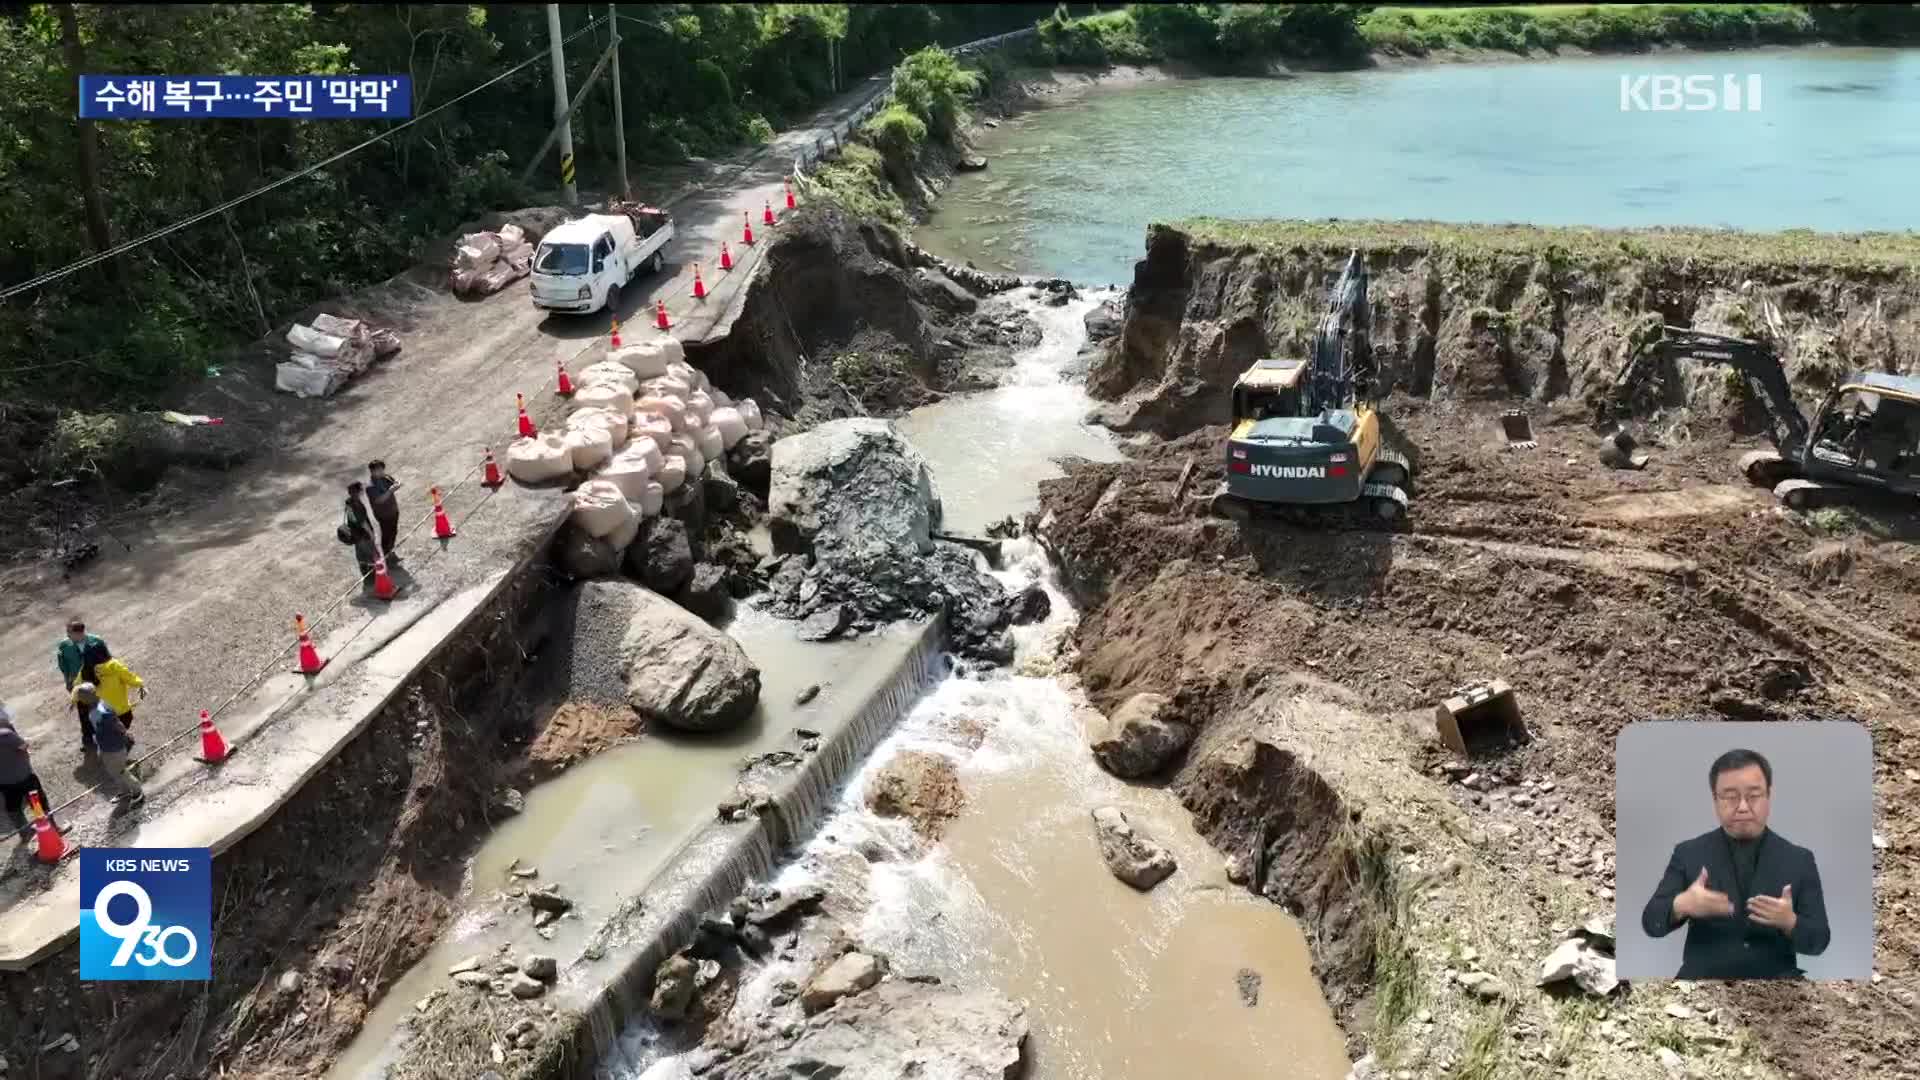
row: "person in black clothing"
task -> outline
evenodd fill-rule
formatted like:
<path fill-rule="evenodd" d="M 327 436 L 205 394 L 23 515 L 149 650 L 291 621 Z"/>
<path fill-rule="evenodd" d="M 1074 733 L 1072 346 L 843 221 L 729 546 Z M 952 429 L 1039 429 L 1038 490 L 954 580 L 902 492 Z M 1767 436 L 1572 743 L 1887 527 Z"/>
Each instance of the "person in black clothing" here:
<path fill-rule="evenodd" d="M 1662 938 L 1684 925 L 1688 926 L 1678 979 L 1804 978 L 1795 954 L 1818 955 L 1826 950 L 1831 938 L 1818 869 L 1813 854 L 1768 829 L 1773 771 L 1765 758 L 1752 750 L 1736 749 L 1721 755 L 1709 768 L 1709 783 L 1721 827 L 1676 845 L 1664 874 L 1642 914 L 1643 928 L 1650 938 Z"/>
<path fill-rule="evenodd" d="M 399 520 L 399 512 L 395 492 L 401 483 L 387 474 L 385 461 L 376 459 L 368 464 L 370 478 L 366 485 L 367 500 L 380 531 L 380 546 L 386 560 L 392 566 L 398 563 L 395 549 Z"/>
<path fill-rule="evenodd" d="M 373 525 L 361 496 L 363 485 L 357 481 L 349 484 L 345 501 L 345 518 L 338 531 L 339 539 L 353 546 L 362 579 L 363 588 L 370 588 L 372 574 L 377 553 Z"/>

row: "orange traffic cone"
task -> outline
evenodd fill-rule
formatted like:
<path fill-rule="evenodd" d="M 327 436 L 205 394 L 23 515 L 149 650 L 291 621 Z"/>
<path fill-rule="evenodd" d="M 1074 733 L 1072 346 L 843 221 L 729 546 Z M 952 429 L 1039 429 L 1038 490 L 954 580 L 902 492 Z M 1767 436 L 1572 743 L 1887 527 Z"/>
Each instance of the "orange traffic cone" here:
<path fill-rule="evenodd" d="M 750 213 L 743 211 L 743 244 L 751 246 L 754 242 L 751 226 Z"/>
<path fill-rule="evenodd" d="M 564 365 L 564 361 L 557 362 L 558 376 L 556 391 L 559 396 L 570 397 L 575 393 L 575 388 Z"/>
<path fill-rule="evenodd" d="M 663 300 L 656 300 L 656 322 L 657 328 L 664 331 L 670 329 L 670 324 Z"/>
<path fill-rule="evenodd" d="M 698 264 L 694 264 L 693 297 L 698 300 L 706 298 L 707 293 L 700 272 Z"/>
<path fill-rule="evenodd" d="M 795 209 L 796 205 L 795 197 L 792 191 L 790 182 L 783 182 L 783 186 L 785 191 L 785 203 L 786 209 L 791 210 Z"/>
<path fill-rule="evenodd" d="M 521 437 L 528 438 L 537 437 L 538 431 L 526 411 L 524 403 L 524 394 L 516 393 L 518 420 L 518 430 Z"/>
<path fill-rule="evenodd" d="M 437 539 L 450 539 L 457 536 L 444 509 L 441 490 L 437 486 L 430 488 L 434 511 L 434 532 Z"/>
<path fill-rule="evenodd" d="M 763 221 L 765 225 L 772 226 L 776 224 L 775 215 L 771 208 L 770 199 L 765 204 Z"/>
<path fill-rule="evenodd" d="M 375 596 L 382 600 L 391 600 L 397 593 L 397 588 L 388 571 L 384 558 L 377 556 L 374 564 L 373 579 L 373 588 Z"/>
<path fill-rule="evenodd" d="M 729 249 L 726 243 L 723 240 L 722 250 L 720 254 L 720 268 L 724 271 L 730 271 L 733 265 Z"/>
<path fill-rule="evenodd" d="M 612 324 L 610 346 L 615 349 L 621 348 L 622 344 L 620 336 L 618 318 L 612 318 Z"/>
<path fill-rule="evenodd" d="M 210 764 L 217 764 L 228 756 L 229 749 L 223 738 L 214 725 L 208 710 L 202 709 L 199 715 L 199 729 L 202 746 L 201 761 Z"/>
<path fill-rule="evenodd" d="M 497 488 L 503 485 L 504 479 L 490 447 L 487 447 L 484 465 L 485 469 L 482 486 L 489 488 Z"/>
<path fill-rule="evenodd" d="M 316 675 L 326 666 L 326 662 L 320 658 L 310 636 L 303 614 L 296 613 L 295 618 L 299 647 L 298 655 L 299 673 L 306 675 Z"/>
<path fill-rule="evenodd" d="M 60 862 L 70 850 L 62 835 L 43 808 L 38 794 L 29 794 L 29 808 L 36 845 L 36 858 L 43 863 L 52 864 Z"/>

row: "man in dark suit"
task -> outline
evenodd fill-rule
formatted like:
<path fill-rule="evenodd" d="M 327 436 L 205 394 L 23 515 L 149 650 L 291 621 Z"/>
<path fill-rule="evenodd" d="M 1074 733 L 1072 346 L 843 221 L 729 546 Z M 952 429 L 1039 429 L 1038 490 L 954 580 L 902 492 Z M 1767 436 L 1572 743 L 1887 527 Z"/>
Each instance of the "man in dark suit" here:
<path fill-rule="evenodd" d="M 1765 758 L 1751 750 L 1736 749 L 1719 756 L 1709 768 L 1709 783 L 1721 828 L 1677 844 L 1662 878 L 1643 913 L 1643 929 L 1652 938 L 1662 938 L 1684 924 L 1688 929 L 1678 979 L 1804 978 L 1795 954 L 1819 955 L 1828 947 L 1830 936 L 1819 875 L 1813 854 L 1768 829 L 1773 771 Z"/>

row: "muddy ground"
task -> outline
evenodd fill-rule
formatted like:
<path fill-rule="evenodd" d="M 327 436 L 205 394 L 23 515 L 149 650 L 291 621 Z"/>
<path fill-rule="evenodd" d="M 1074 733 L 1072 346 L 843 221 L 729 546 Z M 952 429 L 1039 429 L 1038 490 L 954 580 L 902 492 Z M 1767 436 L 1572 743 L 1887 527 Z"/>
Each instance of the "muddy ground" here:
<path fill-rule="evenodd" d="M 1795 1076 L 1908 1076 L 1919 1045 L 1912 998 L 1919 941 L 1911 920 L 1912 858 L 1920 817 L 1909 809 L 1920 757 L 1913 719 L 1920 692 L 1920 525 L 1909 511 L 1821 511 L 1809 520 L 1775 507 L 1768 492 L 1746 486 L 1733 464 L 1751 442 L 1704 426 L 1687 443 L 1659 446 L 1644 473 L 1600 467 L 1585 413 L 1569 405 L 1536 417 L 1537 451 L 1505 451 L 1494 408 L 1397 397 L 1389 410 L 1423 454 L 1409 524 L 1397 531 L 1322 531 L 1167 513 L 1182 466 L 1193 461 L 1190 492 L 1211 492 L 1223 475 L 1224 428 L 1210 426 L 1172 443 L 1138 435 L 1127 465 L 1074 464 L 1067 478 L 1043 485 L 1044 527 L 1083 606 L 1076 666 L 1098 704 L 1110 708 L 1140 690 L 1171 694 L 1192 722 L 1253 733 L 1261 721 L 1248 710 L 1293 673 L 1329 684 L 1354 712 L 1382 718 L 1393 768 L 1348 782 L 1340 795 L 1357 818 L 1395 786 L 1456 806 L 1477 842 L 1465 849 L 1543 930 L 1581 917 L 1566 896 L 1610 915 L 1614 737 L 1632 720 L 1666 718 L 1856 718 L 1874 733 L 1878 827 L 1886 842 L 1876 869 L 1877 983 L 1703 990 L 1699 996 L 1747 1023 L 1761 1055 Z M 1537 741 L 1491 768 L 1488 793 L 1449 782 L 1438 745 L 1420 742 L 1411 723 L 1463 681 L 1500 677 L 1513 684 Z M 1315 950 L 1350 1032 L 1368 1022 L 1386 964 L 1334 924 Z M 1234 833 L 1220 813 L 1219 770 L 1229 739 L 1219 733 L 1196 749 L 1179 781 L 1190 806 L 1213 813 L 1217 844 Z M 1414 837 L 1401 846 L 1410 858 L 1439 840 Z M 1444 906 L 1445 887 L 1419 904 Z"/>

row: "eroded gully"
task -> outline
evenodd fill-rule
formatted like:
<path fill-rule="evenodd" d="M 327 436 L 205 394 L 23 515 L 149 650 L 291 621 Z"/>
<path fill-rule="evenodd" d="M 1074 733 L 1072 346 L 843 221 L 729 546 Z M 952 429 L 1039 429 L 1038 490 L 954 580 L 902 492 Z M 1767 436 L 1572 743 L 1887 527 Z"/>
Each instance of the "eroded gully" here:
<path fill-rule="evenodd" d="M 1342 1037 L 1313 978 L 1301 928 L 1281 910 L 1226 882 L 1223 859 L 1198 836 L 1176 798 L 1163 788 L 1122 783 L 1099 770 L 1088 750 L 1078 692 L 1053 669 L 1056 646 L 1077 618 L 1037 544 L 1011 541 L 1000 578 L 1013 590 L 1038 581 L 1051 595 L 1051 617 L 1018 632 L 1018 658 L 1010 671 L 946 677 L 918 702 L 845 787 L 837 805 L 801 853 L 778 870 L 780 888 L 815 882 L 865 910 L 858 932 L 865 947 L 890 954 L 895 970 L 931 974 L 961 985 L 991 985 L 1028 1008 L 1028 1077 L 1051 1080 L 1111 1077 L 1246 1076 L 1334 1080 L 1347 1072 Z M 1059 474 L 1051 459 L 1068 454 L 1114 461 L 1119 451 L 1104 434 L 1080 423 L 1091 403 L 1061 371 L 1084 343 L 1083 317 L 1102 296 L 1091 295 L 1054 308 L 1023 291 L 990 302 L 1027 309 L 1043 326 L 1043 343 L 1019 356 L 1001 389 L 946 400 L 900 420 L 900 427 L 931 462 L 950 530 L 978 533 L 993 521 L 1033 509 L 1038 481 Z M 882 819 L 865 809 L 864 785 L 889 759 L 907 749 L 934 752 L 953 760 L 966 793 L 966 807 L 931 846 L 918 839 L 905 819 Z M 1100 858 L 1089 814 L 1102 805 L 1116 805 L 1175 853 L 1180 870 L 1148 894 L 1140 894 L 1110 876 Z M 684 1075 L 684 1063 L 655 1051 L 657 1031 L 644 1020 L 630 1024 L 599 1074 L 617 1080 L 657 1080 Z M 809 973 L 776 959 L 747 969 L 740 995 L 769 998 L 783 979 L 804 982 Z M 1249 1006 L 1239 988 L 1246 969 L 1260 975 L 1257 1001 Z"/>

